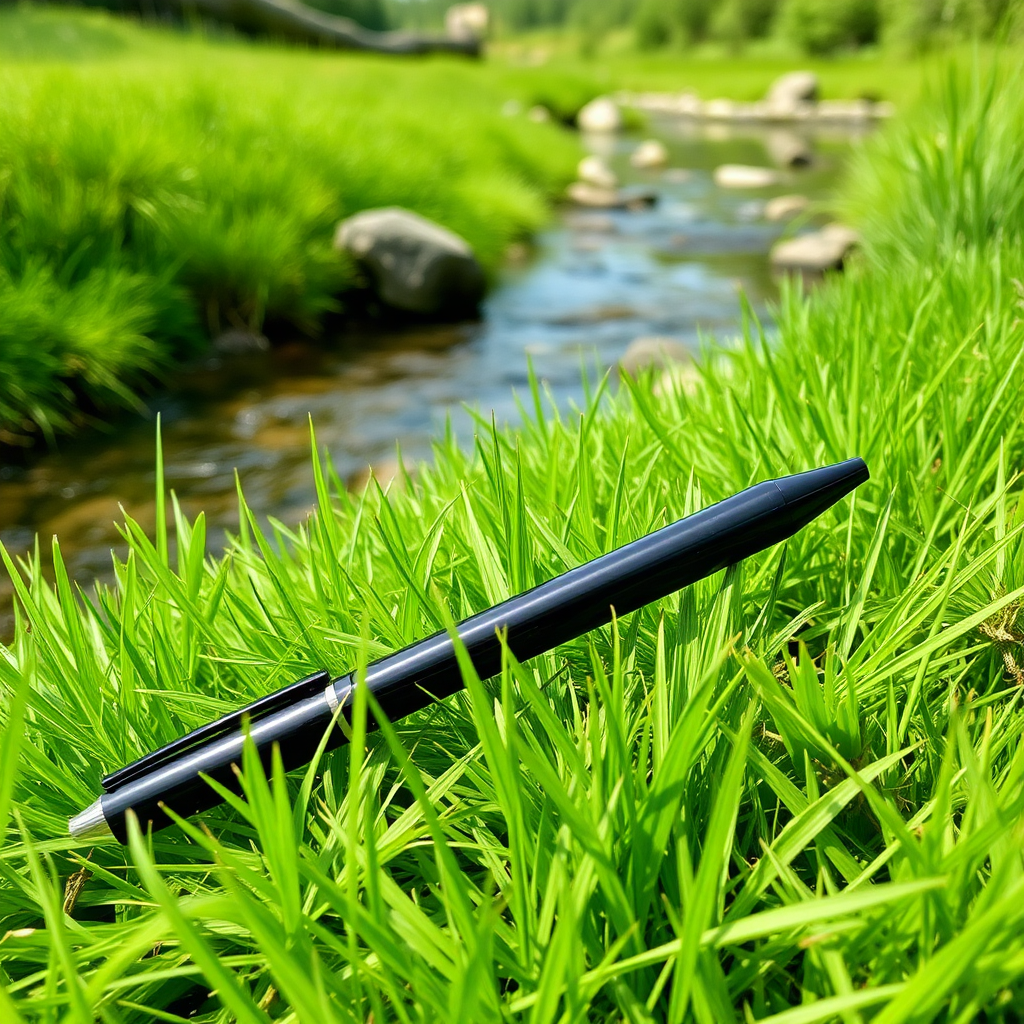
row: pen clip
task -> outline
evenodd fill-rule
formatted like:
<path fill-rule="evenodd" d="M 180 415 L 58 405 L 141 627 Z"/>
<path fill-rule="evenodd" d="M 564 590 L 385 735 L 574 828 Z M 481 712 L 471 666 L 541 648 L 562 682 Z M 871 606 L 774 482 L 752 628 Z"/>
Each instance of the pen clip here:
<path fill-rule="evenodd" d="M 236 729 L 241 725 L 243 717 L 247 717 L 252 721 L 272 713 L 307 696 L 324 691 L 331 680 L 329 672 L 321 670 L 196 729 L 118 770 L 105 776 L 100 782 L 105 793 L 110 793 L 126 784 L 143 776 L 154 769 L 203 744 Z"/>

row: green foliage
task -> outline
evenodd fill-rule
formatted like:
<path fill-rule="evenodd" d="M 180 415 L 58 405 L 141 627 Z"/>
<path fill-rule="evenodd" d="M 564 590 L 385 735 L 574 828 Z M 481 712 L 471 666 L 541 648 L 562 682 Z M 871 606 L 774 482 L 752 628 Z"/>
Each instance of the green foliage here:
<path fill-rule="evenodd" d="M 890 41 L 914 48 L 923 48 L 933 42 L 949 38 L 979 37 L 988 38 L 1014 34 L 1021 29 L 1024 16 L 1024 4 L 1019 0 L 882 0 L 885 13 L 885 35 Z"/>
<path fill-rule="evenodd" d="M 782 44 L 794 44 L 810 55 L 828 54 L 881 41 L 894 45 L 895 52 L 950 44 L 969 39 L 1018 39 L 1024 36 L 1024 2 L 1020 0 L 719 0 L 497 0 L 491 5 L 502 25 L 514 31 L 560 26 L 576 30 L 586 42 L 591 55 L 612 29 L 631 23 L 637 45 L 642 52 L 712 40 L 737 45 L 774 34 Z M 443 0 L 391 0 L 391 15 L 404 23 L 423 25 L 426 9 L 436 9 L 433 22 L 440 25 Z"/>
<path fill-rule="evenodd" d="M 780 31 L 810 54 L 830 53 L 840 48 L 860 46 L 881 39 L 900 48 L 923 49 L 931 45 L 944 44 L 966 39 L 1003 39 L 1016 37 L 1024 26 L 1024 4 L 1019 0 L 786 0 L 780 18 Z"/>
<path fill-rule="evenodd" d="M 156 539 L 127 519 L 128 556 L 93 597 L 74 595 L 56 549 L 56 587 L 42 579 L 38 556 L 11 570 L 19 601 L 14 643 L 0 652 L 0 823 L 5 822 L 0 878 L 0 1009 L 10 1021 L 367 1021 L 772 1021 L 1018 1021 L 1024 1013 L 1024 709 L 1024 588 L 1023 301 L 1011 282 L 1024 280 L 1024 248 L 997 230 L 958 250 L 930 249 L 892 264 L 867 221 L 867 257 L 809 296 L 787 287 L 770 343 L 751 321 L 739 346 L 708 347 L 697 365 L 594 388 L 586 407 L 566 417 L 547 407 L 534 380 L 521 429 L 500 432 L 482 420 L 472 452 L 446 433 L 405 493 L 349 495 L 319 451 L 313 466 L 320 508 L 301 528 L 263 528 L 240 496 L 240 529 L 224 557 L 206 557 L 205 524 L 166 507 L 160 473 Z M 244 757 L 242 798 L 151 839 L 133 828 L 130 848 L 66 838 L 65 817 L 94 798 L 101 773 L 318 665 L 342 672 L 760 479 L 860 453 L 870 463 L 872 481 L 787 543 L 523 666 L 509 654 L 499 678 L 483 683 L 464 662 L 466 691 L 394 725 L 357 689 L 352 742 L 289 779 Z M 953 100 L 893 133 L 923 146 Z M 1012 116 L 1024 93 L 1011 89 L 974 111 L 990 121 Z"/>
<path fill-rule="evenodd" d="M 643 0 L 633 20 L 638 43 L 643 48 L 652 49 L 677 41 L 684 43 L 696 43 L 711 37 L 732 41 L 738 41 L 765 36 L 770 29 L 777 5 L 777 0 L 728 0 L 720 5 L 708 0 Z"/>
<path fill-rule="evenodd" d="M 0 402 L 0 428 L 9 432 L 66 428 L 79 399 L 92 406 L 132 403 L 133 386 L 202 339 L 233 325 L 257 330 L 268 316 L 314 333 L 324 313 L 339 308 L 356 276 L 330 245 L 338 219 L 367 207 L 401 204 L 439 221 L 468 238 L 487 268 L 495 268 L 510 240 L 534 231 L 547 217 L 549 196 L 569 177 L 578 154 L 575 141 L 555 128 L 500 116 L 511 87 L 496 73 L 455 60 L 420 63 L 219 43 L 139 29 L 103 16 L 22 8 L 0 12 L 0 50 L 10 58 L 0 69 L 0 362 L 7 386 Z M 81 60 L 53 59 L 54 47 L 67 25 L 70 57 L 82 46 Z M 576 85 L 566 102 L 592 98 Z M 552 93 L 569 95 L 556 73 Z"/>
<path fill-rule="evenodd" d="M 768 35 L 773 26 L 778 6 L 778 0 L 726 0 L 726 2 L 718 5 L 711 23 L 712 33 L 717 38 L 737 42 L 764 37 Z"/>
<path fill-rule="evenodd" d="M 714 4 L 709 0 L 645 0 L 640 5 L 635 18 L 637 40 L 641 46 L 652 48 L 677 40 L 686 43 L 697 42 L 708 35 Z"/>
<path fill-rule="evenodd" d="M 878 0 L 786 0 L 781 16 L 782 32 L 796 42 L 807 52 L 813 54 L 830 53 L 842 47 L 856 47 L 876 40 L 880 26 Z"/>
<path fill-rule="evenodd" d="M 645 0 L 640 5 L 635 17 L 634 22 L 637 44 L 642 49 L 656 49 L 668 45 L 675 37 L 678 27 L 678 19 L 674 18 L 669 6 L 660 0 Z"/>

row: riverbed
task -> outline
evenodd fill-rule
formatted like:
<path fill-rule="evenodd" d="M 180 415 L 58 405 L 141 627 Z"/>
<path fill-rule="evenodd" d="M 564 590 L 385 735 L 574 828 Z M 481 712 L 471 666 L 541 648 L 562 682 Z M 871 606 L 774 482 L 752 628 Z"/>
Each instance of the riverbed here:
<path fill-rule="evenodd" d="M 450 416 L 458 437 L 471 444 L 474 425 L 466 404 L 501 423 L 517 420 L 516 395 L 527 396 L 530 364 L 561 408 L 584 403 L 583 374 L 593 378 L 615 364 L 635 338 L 656 336 L 680 341 L 696 351 L 701 335 L 727 339 L 739 329 L 741 292 L 767 325 L 777 288 L 770 271 L 767 253 L 786 225 L 764 221 L 763 204 L 771 196 L 796 192 L 827 204 L 857 134 L 808 129 L 815 156 L 810 168 L 786 171 L 778 186 L 759 190 L 722 190 L 713 185 L 712 170 L 725 162 L 769 166 L 766 130 L 664 119 L 650 126 L 644 137 L 659 137 L 670 150 L 669 168 L 640 171 L 628 163 L 639 137 L 584 140 L 605 157 L 624 182 L 656 189 L 658 202 L 641 212 L 563 209 L 532 247 L 515 247 L 478 321 L 453 325 L 348 327 L 319 342 L 282 337 L 265 353 L 207 358 L 179 372 L 164 391 L 149 398 L 146 411 L 73 438 L 64 438 L 24 466 L 0 465 L 0 540 L 14 555 L 28 552 L 38 535 L 45 559 L 55 533 L 72 577 L 82 586 L 110 577 L 111 549 L 119 549 L 119 505 L 150 529 L 154 519 L 154 424 L 160 413 L 167 479 L 188 515 L 207 512 L 210 551 L 218 552 L 237 523 L 236 470 L 252 509 L 292 525 L 307 516 L 315 500 L 310 461 L 308 421 L 312 415 L 320 445 L 327 447 L 341 478 L 358 482 L 367 465 L 393 464 L 398 448 L 407 464 L 430 459 L 431 442 Z M 4 635 L 10 631 L 10 586 L 5 577 L 0 583 Z"/>

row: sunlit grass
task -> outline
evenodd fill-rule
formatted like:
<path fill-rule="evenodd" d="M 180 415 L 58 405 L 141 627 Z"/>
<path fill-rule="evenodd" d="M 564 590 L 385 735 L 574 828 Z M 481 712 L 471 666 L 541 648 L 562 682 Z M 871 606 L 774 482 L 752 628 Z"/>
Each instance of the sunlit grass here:
<path fill-rule="evenodd" d="M 524 426 L 505 433 L 482 421 L 471 453 L 446 436 L 406 490 L 350 496 L 319 451 L 313 465 L 320 508 L 302 528 L 262 530 L 240 496 L 241 529 L 224 558 L 206 558 L 204 518 L 189 522 L 162 495 L 155 539 L 127 520 L 130 555 L 116 566 L 116 583 L 81 603 L 56 557 L 57 587 L 43 582 L 37 565 L 12 566 L 20 599 L 15 639 L 0 660 L 5 712 L 0 761 L 0 982 L 0 1011 L 13 1021 L 550 1021 L 1018 1021 L 1024 1012 L 1024 756 L 1021 669 L 1024 659 L 1024 549 L 1022 396 L 1024 248 L 1009 232 L 923 260 L 861 264 L 808 297 L 787 289 L 770 343 L 750 323 L 742 346 L 706 352 L 695 389 L 673 376 L 596 384 L 584 410 L 558 415 L 538 388 L 524 397 Z M 356 703 L 353 742 L 291 778 L 244 765 L 244 799 L 150 838 L 134 832 L 130 848 L 67 839 L 66 817 L 95 798 L 99 776 L 186 729 L 320 666 L 342 672 L 758 480 L 858 454 L 869 462 L 871 481 L 788 543 L 523 666 L 508 657 L 503 673 L 409 719 L 366 734 L 373 702 Z M 1002 116 L 993 104 L 971 107 L 977 117 Z"/>
<path fill-rule="evenodd" d="M 549 200 L 572 174 L 579 147 L 566 130 L 500 112 L 516 92 L 489 66 L 458 59 L 407 61 L 282 49 L 140 28 L 108 17 L 22 8 L 0 12 L 0 375 L 8 383 L 0 405 L 0 432 L 65 429 L 77 405 L 122 406 L 145 377 L 229 327 L 259 331 L 268 321 L 280 330 L 316 333 L 327 313 L 343 309 L 359 279 L 353 266 L 331 250 L 337 220 L 369 206 L 408 206 L 467 237 L 490 273 L 498 267 L 510 241 L 533 233 L 549 216 Z"/>
<path fill-rule="evenodd" d="M 1024 107 L 1018 99 L 1024 87 L 1020 62 L 1007 57 L 1001 69 L 984 75 L 976 68 L 970 79 L 951 67 L 931 85 L 930 98 L 912 120 L 890 132 L 859 156 L 850 170 L 849 208 L 865 227 L 877 262 L 944 260 L 985 245 L 994 236 L 1016 241 L 1024 237 L 1024 151 L 1019 143 L 1024 133 Z"/>

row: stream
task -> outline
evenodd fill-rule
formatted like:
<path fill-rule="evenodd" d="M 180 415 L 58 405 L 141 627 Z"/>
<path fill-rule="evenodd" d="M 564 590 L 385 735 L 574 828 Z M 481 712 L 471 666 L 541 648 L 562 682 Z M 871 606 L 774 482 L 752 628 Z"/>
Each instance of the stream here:
<path fill-rule="evenodd" d="M 319 343 L 282 339 L 267 353 L 209 358 L 178 373 L 165 391 L 148 398 L 146 415 L 122 416 L 108 430 L 64 439 L 23 466 L 0 465 L 0 541 L 15 555 L 28 552 L 38 533 L 45 560 L 55 533 L 72 578 L 85 588 L 94 579 L 111 579 L 111 548 L 122 548 L 114 523 L 121 505 L 151 531 L 154 520 L 154 419 L 161 413 L 167 481 L 190 516 L 207 511 L 210 551 L 219 551 L 237 523 L 235 470 L 253 510 L 293 525 L 307 515 L 315 500 L 309 452 L 308 416 L 343 479 L 395 457 L 397 443 L 407 463 L 430 458 L 430 444 L 450 414 L 459 439 L 471 441 L 474 425 L 463 403 L 506 423 L 517 420 L 515 393 L 527 399 L 529 361 L 561 407 L 583 402 L 582 376 L 613 365 L 636 337 L 665 336 L 696 348 L 701 333 L 726 338 L 739 326 L 741 289 L 764 320 L 777 290 L 769 269 L 768 251 L 785 226 L 764 222 L 763 203 L 773 195 L 797 192 L 817 200 L 831 196 L 856 135 L 846 131 L 807 130 L 816 155 L 811 168 L 787 171 L 779 187 L 751 191 L 718 189 L 711 180 L 714 167 L 726 163 L 769 165 L 766 130 L 666 119 L 651 123 L 643 136 L 661 138 L 672 155 L 668 170 L 636 171 L 628 162 L 639 136 L 589 140 L 588 145 L 605 155 L 623 183 L 656 187 L 659 202 L 643 212 L 564 209 L 530 249 L 509 260 L 476 323 L 353 330 Z M 4 573 L 0 585 L 0 634 L 10 635 L 11 584 Z"/>

